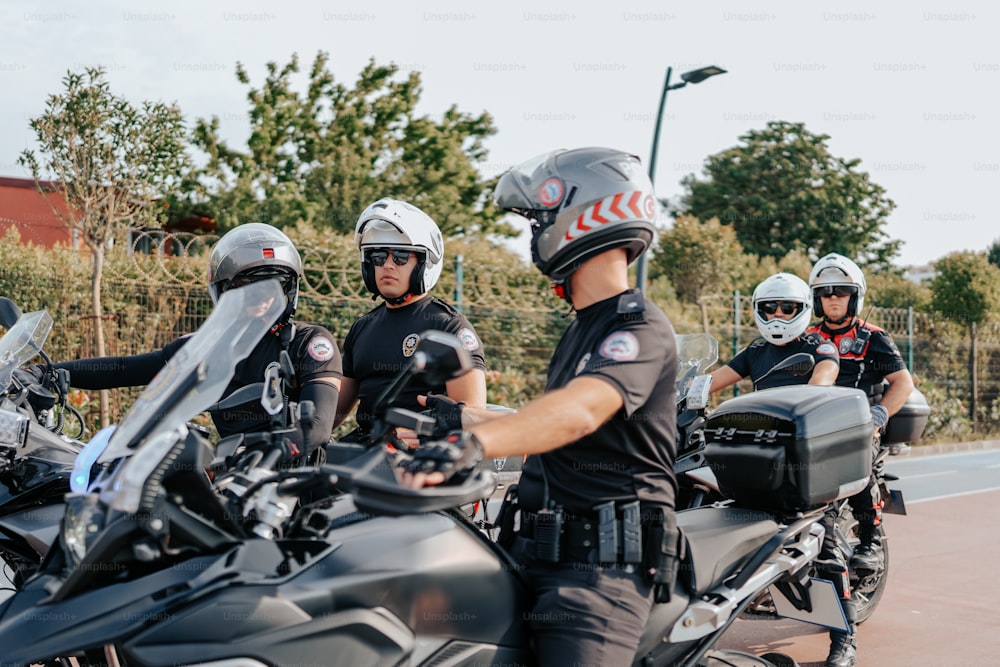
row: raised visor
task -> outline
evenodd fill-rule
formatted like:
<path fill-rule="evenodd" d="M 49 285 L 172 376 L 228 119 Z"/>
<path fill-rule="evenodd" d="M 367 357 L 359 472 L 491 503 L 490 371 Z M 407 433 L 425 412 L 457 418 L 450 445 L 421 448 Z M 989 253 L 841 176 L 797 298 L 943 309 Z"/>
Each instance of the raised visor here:
<path fill-rule="evenodd" d="M 873 425 L 866 395 L 862 391 L 850 388 L 798 385 L 762 390 L 726 401 L 713 412 L 706 425 L 706 459 L 717 477 L 721 491 L 742 506 L 789 513 L 808 510 L 860 491 L 871 474 Z"/>

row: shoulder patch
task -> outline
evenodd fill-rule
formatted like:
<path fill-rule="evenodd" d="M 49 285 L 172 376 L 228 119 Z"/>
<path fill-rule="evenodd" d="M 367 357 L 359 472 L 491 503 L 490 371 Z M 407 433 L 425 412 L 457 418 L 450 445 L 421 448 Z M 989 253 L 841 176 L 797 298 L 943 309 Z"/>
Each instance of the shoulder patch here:
<path fill-rule="evenodd" d="M 477 350 L 480 346 L 480 342 L 476 334 L 469 327 L 463 327 L 458 331 L 457 336 L 464 348 L 470 352 Z"/>
<path fill-rule="evenodd" d="M 336 348 L 330 339 L 323 335 L 319 335 L 312 338 L 307 348 L 308 354 L 314 359 L 318 361 L 327 361 L 332 357 Z"/>
<path fill-rule="evenodd" d="M 406 336 L 405 336 L 402 342 L 402 350 L 404 357 L 410 358 L 414 353 L 420 339 L 418 334 L 412 333 Z"/>
<path fill-rule="evenodd" d="M 611 334 L 602 342 L 599 349 L 599 353 L 604 357 L 618 361 L 630 361 L 636 359 L 639 353 L 640 347 L 638 339 L 631 332 L 623 331 L 619 331 Z"/>
<path fill-rule="evenodd" d="M 827 342 L 822 344 L 817 347 L 817 353 L 822 354 L 833 354 L 837 352 L 836 347 L 832 344 Z"/>

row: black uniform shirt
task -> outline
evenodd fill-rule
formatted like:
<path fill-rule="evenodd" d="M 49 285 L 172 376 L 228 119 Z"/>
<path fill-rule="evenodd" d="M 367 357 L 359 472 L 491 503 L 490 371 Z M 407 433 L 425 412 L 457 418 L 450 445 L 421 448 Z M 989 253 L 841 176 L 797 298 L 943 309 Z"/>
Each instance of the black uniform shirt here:
<path fill-rule="evenodd" d="M 767 377 L 758 385 L 758 380 L 777 364 L 793 354 L 803 352 L 811 354 L 817 364 L 825 360 L 831 360 L 840 363 L 836 347 L 816 334 L 807 333 L 782 346 L 775 345 L 762 338 L 757 338 L 735 356 L 727 365 L 743 378 L 750 377 L 756 390 L 775 387 L 809 383 L 811 374 L 798 376 L 790 373 L 777 372 Z"/>
<path fill-rule="evenodd" d="M 635 289 L 581 309 L 563 336 L 549 365 L 547 390 L 562 388 L 578 376 L 588 375 L 606 380 L 621 394 L 625 406 L 592 434 L 552 451 L 528 457 L 519 486 L 520 501 L 526 510 L 542 509 L 547 485 L 549 498 L 573 515 L 589 515 L 595 505 L 611 500 L 624 504 L 638 498 L 644 508 L 673 509 L 676 487 L 673 465 L 676 454 L 676 424 L 675 385 L 678 363 L 675 335 L 667 316 L 654 304 L 647 303 Z"/>
<path fill-rule="evenodd" d="M 353 324 L 344 342 L 344 376 L 357 382 L 359 404 L 356 416 L 359 425 L 365 432 L 371 429 L 374 404 L 398 373 L 409 364 L 422 332 L 429 330 L 441 330 L 456 335 L 470 354 L 475 368 L 486 369 L 483 347 L 475 330 L 464 316 L 444 301 L 427 297 L 400 308 L 387 308 L 383 303 L 360 318 Z M 394 406 L 417 411 L 425 409 L 417 403 L 416 396 L 431 393 L 445 393 L 445 385 L 430 385 L 418 379 L 409 385 Z"/>
<path fill-rule="evenodd" d="M 906 369 L 906 364 L 890 335 L 882 329 L 856 319 L 852 326 L 835 331 L 827 328 L 824 323 L 812 326 L 809 330 L 827 339 L 837 347 L 840 354 L 840 370 L 836 384 L 840 386 L 860 388 L 870 394 L 881 393 L 880 386 L 886 376 L 898 371 Z"/>
<path fill-rule="evenodd" d="M 288 392 L 288 400 L 298 402 L 302 385 L 319 378 L 342 378 L 340 352 L 329 331 L 320 325 L 296 324 L 296 332 L 289 346 L 289 355 L 296 372 Z M 224 397 L 245 386 L 264 381 L 264 372 L 269 364 L 278 362 L 281 349 L 280 337 L 276 334 L 268 334 L 255 347 L 248 356 L 237 365 L 232 379 L 222 396 Z M 231 409 L 210 412 L 214 423 L 221 437 L 239 433 L 248 433 L 269 430 L 271 418 L 257 399 Z M 166 345 L 163 349 L 165 360 L 169 360 L 186 341 L 189 336 L 185 336 Z M 336 406 L 317 406 L 317 410 L 335 411 Z"/>

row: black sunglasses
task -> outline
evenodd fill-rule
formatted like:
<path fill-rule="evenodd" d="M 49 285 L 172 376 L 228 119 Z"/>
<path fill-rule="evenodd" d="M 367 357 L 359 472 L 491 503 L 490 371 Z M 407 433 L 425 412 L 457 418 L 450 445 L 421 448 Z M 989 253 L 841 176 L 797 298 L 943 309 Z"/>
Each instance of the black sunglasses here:
<path fill-rule="evenodd" d="M 761 302 L 758 307 L 763 314 L 772 315 L 776 313 L 780 309 L 784 315 L 792 315 L 798 313 L 801 308 L 801 304 L 790 302 L 783 302 L 770 301 L 766 302 Z"/>
<path fill-rule="evenodd" d="M 837 286 L 825 286 L 816 288 L 815 293 L 819 296 L 828 298 L 833 296 L 842 297 L 846 297 L 856 295 L 859 289 L 855 286 L 835 285 Z"/>
<path fill-rule="evenodd" d="M 413 251 L 404 249 L 383 249 L 379 250 L 371 250 L 367 252 L 367 256 L 374 266 L 380 267 L 383 266 L 391 254 L 393 263 L 398 266 L 404 266 L 409 262 Z"/>

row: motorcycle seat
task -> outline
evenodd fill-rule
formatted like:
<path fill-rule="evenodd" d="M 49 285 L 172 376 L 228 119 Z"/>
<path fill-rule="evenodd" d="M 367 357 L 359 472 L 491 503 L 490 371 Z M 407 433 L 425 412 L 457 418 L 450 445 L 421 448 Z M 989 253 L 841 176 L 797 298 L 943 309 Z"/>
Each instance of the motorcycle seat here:
<path fill-rule="evenodd" d="M 686 582 L 693 595 L 702 595 L 721 583 L 735 572 L 741 565 L 780 529 L 773 516 L 766 512 L 730 506 L 719 507 L 705 506 L 677 512 L 677 522 L 686 544 L 686 561 L 681 571 L 686 577 Z"/>

